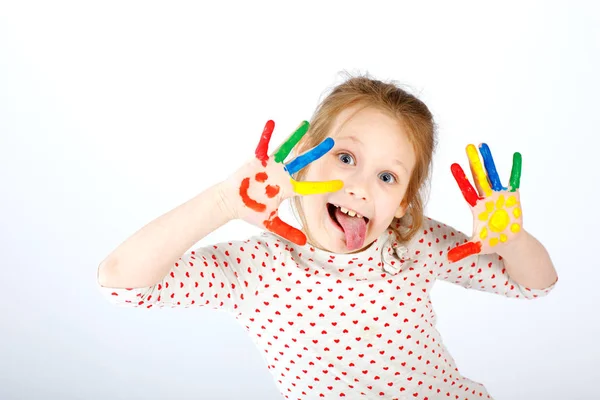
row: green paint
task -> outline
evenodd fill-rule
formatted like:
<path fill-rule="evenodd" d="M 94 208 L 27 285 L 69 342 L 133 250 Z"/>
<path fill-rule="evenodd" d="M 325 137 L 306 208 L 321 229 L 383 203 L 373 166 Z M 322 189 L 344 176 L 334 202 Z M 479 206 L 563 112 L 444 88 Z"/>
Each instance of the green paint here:
<path fill-rule="evenodd" d="M 520 152 L 515 152 L 513 156 L 513 162 L 510 180 L 509 184 L 510 186 L 510 191 L 513 192 L 520 188 L 520 181 L 522 165 L 522 158 Z"/>
<path fill-rule="evenodd" d="M 309 125 L 308 121 L 303 121 L 293 134 L 282 144 L 276 152 L 274 156 L 275 162 L 279 163 L 284 161 L 289 154 L 293 148 L 301 139 L 306 133 L 308 131 Z"/>

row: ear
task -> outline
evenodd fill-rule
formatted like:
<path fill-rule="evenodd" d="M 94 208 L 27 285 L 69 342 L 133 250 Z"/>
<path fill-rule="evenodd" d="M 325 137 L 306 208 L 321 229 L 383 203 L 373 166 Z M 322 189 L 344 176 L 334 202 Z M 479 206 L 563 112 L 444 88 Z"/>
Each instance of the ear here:
<path fill-rule="evenodd" d="M 403 217 L 406 213 L 408 206 L 406 200 L 403 200 L 400 205 L 396 211 L 394 215 L 394 217 L 399 219 Z"/>

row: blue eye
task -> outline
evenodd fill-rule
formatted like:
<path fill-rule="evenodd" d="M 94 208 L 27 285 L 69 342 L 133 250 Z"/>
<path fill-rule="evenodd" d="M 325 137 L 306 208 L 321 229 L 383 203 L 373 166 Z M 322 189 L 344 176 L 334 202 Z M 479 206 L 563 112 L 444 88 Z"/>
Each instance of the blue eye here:
<path fill-rule="evenodd" d="M 380 174 L 380 179 L 386 183 L 394 183 L 396 182 L 396 178 L 390 173 L 387 172 Z"/>
<path fill-rule="evenodd" d="M 350 164 L 354 162 L 354 160 L 352 156 L 350 154 L 346 153 L 341 153 L 337 155 L 340 161 L 346 164 Z"/>

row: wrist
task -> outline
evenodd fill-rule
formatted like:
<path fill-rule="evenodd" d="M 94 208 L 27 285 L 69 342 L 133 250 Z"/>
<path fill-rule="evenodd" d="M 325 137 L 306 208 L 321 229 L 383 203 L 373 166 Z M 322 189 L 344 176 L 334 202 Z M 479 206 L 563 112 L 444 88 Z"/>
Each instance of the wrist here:
<path fill-rule="evenodd" d="M 505 243 L 498 249 L 497 253 L 504 258 L 508 255 L 518 252 L 527 247 L 531 237 L 529 233 L 523 229 L 510 240 Z"/>
<path fill-rule="evenodd" d="M 237 193 L 236 189 L 231 184 L 228 180 L 221 182 L 217 184 L 217 189 L 218 201 L 219 207 L 229 220 L 239 219 L 239 212 L 236 206 L 237 202 L 235 197 Z"/>

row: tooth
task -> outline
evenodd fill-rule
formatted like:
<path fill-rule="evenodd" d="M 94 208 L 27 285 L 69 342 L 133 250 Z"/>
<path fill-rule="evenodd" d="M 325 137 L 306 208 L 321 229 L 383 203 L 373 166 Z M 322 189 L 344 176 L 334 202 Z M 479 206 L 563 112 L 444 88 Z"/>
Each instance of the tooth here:
<path fill-rule="evenodd" d="M 363 216 L 359 215 L 361 214 L 356 213 L 356 217 L 359 218 L 363 218 Z"/>
<path fill-rule="evenodd" d="M 340 207 L 340 208 L 342 212 L 347 214 L 349 210 L 344 207 Z"/>
<path fill-rule="evenodd" d="M 347 214 L 350 216 L 354 217 L 355 215 L 356 217 L 356 213 L 354 211 L 350 210 L 349 210 Z"/>

